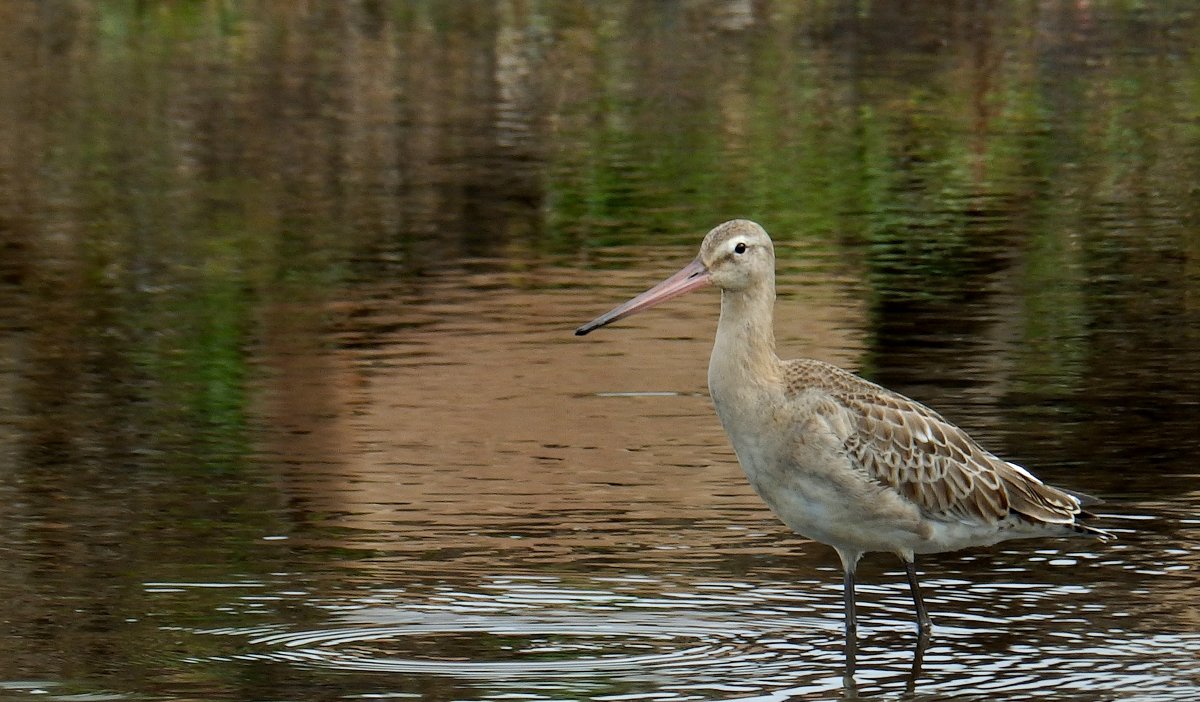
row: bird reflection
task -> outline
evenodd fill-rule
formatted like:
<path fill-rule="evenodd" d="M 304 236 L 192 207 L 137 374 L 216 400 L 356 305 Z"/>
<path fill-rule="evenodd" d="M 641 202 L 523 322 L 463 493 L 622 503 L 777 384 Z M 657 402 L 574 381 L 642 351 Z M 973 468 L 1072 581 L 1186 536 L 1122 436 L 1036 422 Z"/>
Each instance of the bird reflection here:
<path fill-rule="evenodd" d="M 929 634 L 921 631 L 916 638 L 909 671 L 904 677 L 904 687 L 905 695 L 911 695 L 915 693 L 917 680 L 921 677 L 924 658 L 926 651 L 930 644 L 931 638 Z M 858 683 L 855 676 L 858 671 L 858 660 L 856 640 L 847 638 L 845 652 L 845 665 L 843 677 L 843 692 L 842 699 L 859 699 Z"/>

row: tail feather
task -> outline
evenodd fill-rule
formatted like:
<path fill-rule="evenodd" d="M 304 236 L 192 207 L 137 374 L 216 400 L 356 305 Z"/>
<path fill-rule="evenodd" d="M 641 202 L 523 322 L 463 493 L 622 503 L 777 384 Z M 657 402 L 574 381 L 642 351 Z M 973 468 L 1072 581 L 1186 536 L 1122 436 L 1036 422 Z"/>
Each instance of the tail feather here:
<path fill-rule="evenodd" d="M 1102 541 L 1111 541 L 1117 539 L 1116 535 L 1108 531 L 1077 522 L 1072 525 L 1073 530 L 1079 534 L 1096 538 Z"/>
<path fill-rule="evenodd" d="M 1086 507 L 1105 503 L 1102 499 L 1088 494 L 1060 487 L 1055 488 L 1077 499 L 1081 507 Z M 1086 516 L 1095 516 L 1089 514 Z"/>

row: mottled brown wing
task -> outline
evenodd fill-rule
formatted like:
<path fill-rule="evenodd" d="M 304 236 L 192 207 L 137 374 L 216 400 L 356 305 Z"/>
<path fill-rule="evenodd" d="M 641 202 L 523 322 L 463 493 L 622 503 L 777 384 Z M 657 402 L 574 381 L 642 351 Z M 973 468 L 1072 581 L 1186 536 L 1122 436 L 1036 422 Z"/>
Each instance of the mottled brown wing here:
<path fill-rule="evenodd" d="M 789 368 L 789 387 L 819 387 L 847 407 L 854 418 L 854 429 L 844 442 L 847 453 L 871 478 L 899 492 L 932 518 L 991 524 L 1015 514 L 1033 523 L 1072 524 L 1080 509 L 1079 502 L 1068 494 L 1046 485 L 1021 467 L 998 458 L 975 443 L 966 433 L 923 405 L 828 364 L 810 361 Z"/>
<path fill-rule="evenodd" d="M 1014 513 L 1033 522 L 1071 524 L 1079 510 L 1078 502 L 1070 496 L 1044 484 L 1019 466 L 1003 461 L 980 447 L 957 427 L 901 396 L 880 396 L 869 398 L 847 398 L 858 417 L 858 432 L 847 438 L 846 450 L 873 478 L 895 489 L 918 505 L 929 516 L 992 524 Z"/>

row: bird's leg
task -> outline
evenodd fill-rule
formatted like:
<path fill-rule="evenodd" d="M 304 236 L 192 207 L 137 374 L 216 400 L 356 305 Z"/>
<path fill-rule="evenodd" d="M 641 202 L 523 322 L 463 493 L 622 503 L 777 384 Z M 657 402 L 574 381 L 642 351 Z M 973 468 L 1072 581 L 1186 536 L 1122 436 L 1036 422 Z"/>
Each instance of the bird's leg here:
<path fill-rule="evenodd" d="M 840 547 L 835 549 L 843 566 L 844 574 L 845 627 L 846 634 L 848 639 L 856 635 L 856 621 L 854 596 L 855 572 L 857 564 L 862 554 L 861 552 L 844 551 Z"/>
<path fill-rule="evenodd" d="M 905 559 L 904 562 L 908 580 L 917 615 L 918 631 L 920 637 L 928 637 L 932 631 L 932 623 L 924 603 L 917 577 L 915 565 L 915 559 Z"/>
<path fill-rule="evenodd" d="M 856 662 L 857 628 L 854 595 L 854 565 L 852 562 L 844 571 L 845 634 L 846 669 L 847 675 L 851 680 L 855 672 Z"/>
<path fill-rule="evenodd" d="M 844 572 L 844 595 L 845 617 L 845 632 L 848 639 L 855 637 L 857 628 L 856 617 L 855 599 L 854 595 L 855 583 L 854 568 L 847 568 Z"/>
<path fill-rule="evenodd" d="M 856 565 L 862 554 L 858 552 L 845 551 L 839 548 L 836 550 L 843 566 L 844 574 L 844 590 L 846 653 L 847 673 L 850 677 L 854 674 L 857 642 L 857 625 L 854 594 Z"/>

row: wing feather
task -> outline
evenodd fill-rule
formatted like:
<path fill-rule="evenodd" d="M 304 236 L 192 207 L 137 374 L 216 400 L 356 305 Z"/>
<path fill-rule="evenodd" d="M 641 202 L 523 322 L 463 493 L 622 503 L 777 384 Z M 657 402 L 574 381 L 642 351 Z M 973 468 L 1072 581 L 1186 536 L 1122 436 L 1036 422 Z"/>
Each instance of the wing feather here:
<path fill-rule="evenodd" d="M 922 404 L 818 360 L 789 361 L 787 381 L 791 392 L 817 386 L 848 409 L 856 421 L 843 445 L 848 455 L 870 478 L 908 498 L 931 518 L 992 525 L 1013 516 L 1031 523 L 1073 525 L 1082 511 L 1080 500 L 1071 494 L 1046 485 L 1021 466 L 1002 460 L 981 447 L 963 431 Z"/>

